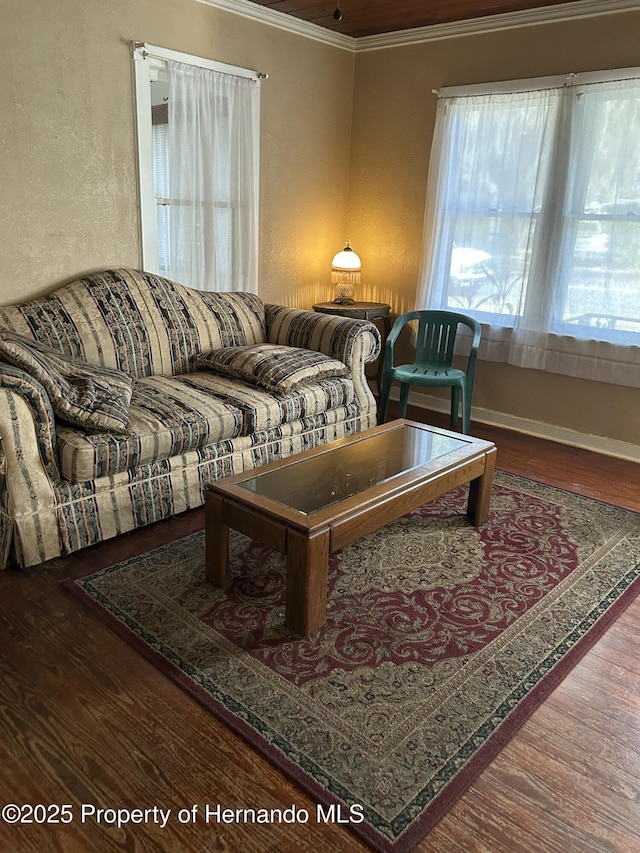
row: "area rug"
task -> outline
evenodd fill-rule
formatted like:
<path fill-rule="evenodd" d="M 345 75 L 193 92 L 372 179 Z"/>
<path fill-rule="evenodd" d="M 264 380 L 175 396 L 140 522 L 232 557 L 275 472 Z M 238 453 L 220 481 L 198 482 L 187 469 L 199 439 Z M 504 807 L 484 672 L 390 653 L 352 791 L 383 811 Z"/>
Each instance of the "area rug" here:
<path fill-rule="evenodd" d="M 330 556 L 327 626 L 304 640 L 289 633 L 284 625 L 285 557 L 238 534 L 231 536 L 230 587 L 223 591 L 205 581 L 202 532 L 65 585 L 143 654 L 303 787 L 319 806 L 308 822 L 338 819 L 376 850 L 398 853 L 412 849 L 454 803 L 524 721 L 632 599 L 640 585 L 640 516 L 498 471 L 488 523 L 476 530 L 465 518 L 467 487 L 460 488 Z"/>

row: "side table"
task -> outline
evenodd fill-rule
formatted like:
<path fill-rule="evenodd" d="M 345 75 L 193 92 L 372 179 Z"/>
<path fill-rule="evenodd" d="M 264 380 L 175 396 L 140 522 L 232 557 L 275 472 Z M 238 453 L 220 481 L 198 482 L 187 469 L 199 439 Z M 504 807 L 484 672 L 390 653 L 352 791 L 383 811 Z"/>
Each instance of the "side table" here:
<path fill-rule="evenodd" d="M 376 382 L 378 393 L 380 393 L 382 371 L 384 359 L 385 343 L 391 328 L 391 319 L 390 314 L 391 306 L 385 303 L 369 302 L 356 302 L 349 304 L 343 304 L 332 302 L 324 302 L 313 305 L 313 311 L 321 313 L 334 314 L 339 316 L 372 321 L 381 320 L 382 324 L 381 335 L 382 341 L 376 376 Z"/>

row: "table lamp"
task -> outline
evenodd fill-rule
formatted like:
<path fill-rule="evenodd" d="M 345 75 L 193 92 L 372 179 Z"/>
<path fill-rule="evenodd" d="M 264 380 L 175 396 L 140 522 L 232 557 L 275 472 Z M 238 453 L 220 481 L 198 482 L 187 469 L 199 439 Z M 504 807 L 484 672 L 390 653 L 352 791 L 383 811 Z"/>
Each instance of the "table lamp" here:
<path fill-rule="evenodd" d="M 336 297 L 333 302 L 339 304 L 353 304 L 355 300 L 353 298 L 354 286 L 359 285 L 361 277 L 361 259 L 352 249 L 348 240 L 346 246 L 332 258 L 331 280 L 336 289 Z"/>

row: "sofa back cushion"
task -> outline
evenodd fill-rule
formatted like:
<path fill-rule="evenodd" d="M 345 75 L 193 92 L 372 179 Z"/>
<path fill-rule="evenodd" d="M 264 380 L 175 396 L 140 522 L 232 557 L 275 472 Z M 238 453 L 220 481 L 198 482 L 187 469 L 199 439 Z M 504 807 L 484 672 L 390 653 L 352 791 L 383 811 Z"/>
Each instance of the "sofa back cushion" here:
<path fill-rule="evenodd" d="M 19 305 L 0 307 L 0 325 L 68 354 L 105 367 L 119 369 L 137 378 L 157 374 L 172 375 L 190 372 L 194 369 L 193 360 L 199 353 L 223 347 L 257 344 L 265 341 L 265 308 L 259 297 L 248 293 L 213 293 L 197 291 L 152 274 L 129 269 L 113 269 L 93 273 L 64 286 L 45 297 Z"/>

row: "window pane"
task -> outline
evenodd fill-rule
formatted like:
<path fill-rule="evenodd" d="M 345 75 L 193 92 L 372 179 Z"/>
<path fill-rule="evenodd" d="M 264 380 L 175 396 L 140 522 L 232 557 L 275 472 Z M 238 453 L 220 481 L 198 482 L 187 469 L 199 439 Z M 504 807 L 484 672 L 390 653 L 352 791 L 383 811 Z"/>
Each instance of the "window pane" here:
<path fill-rule="evenodd" d="M 456 224 L 451 256 L 447 307 L 452 309 L 511 316 L 520 314 L 524 279 L 527 265 L 530 241 L 533 236 L 534 221 L 526 217 L 510 216 L 494 217 L 459 218 Z"/>
<path fill-rule="evenodd" d="M 609 215 L 640 215 L 640 86 L 635 86 L 635 91 L 627 89 L 617 92 L 601 92 L 597 91 L 580 95 L 584 111 L 584 125 L 590 136 L 581 140 L 578 149 L 579 166 L 588 172 L 584 202 L 581 206 L 584 211 Z"/>
<path fill-rule="evenodd" d="M 640 267 L 640 223 L 632 222 L 580 221 L 577 226 L 574 254 L 567 268 L 566 295 L 561 317 L 563 321 L 578 326 L 585 326 L 592 330 L 588 336 L 593 337 L 594 329 L 640 332 L 640 288 L 638 284 L 638 271 Z"/>
<path fill-rule="evenodd" d="M 168 204 L 156 205 L 157 223 L 157 240 L 158 270 L 161 275 L 167 276 L 169 273 L 169 226 L 170 208 Z"/>
<path fill-rule="evenodd" d="M 547 93 L 526 93 L 518 95 L 462 99 L 455 105 L 456 115 L 452 123 L 444 215 L 447 224 L 443 230 L 448 237 L 440 249 L 448 252 L 443 267 L 448 279 L 445 307 L 507 318 L 520 313 L 525 293 L 530 250 L 542 204 L 542 189 L 549 160 L 549 153 L 545 144 L 545 130 L 555 115 L 555 104 Z"/>
<path fill-rule="evenodd" d="M 640 332 L 640 289 L 637 284 L 640 267 L 640 101 L 640 87 L 637 83 L 625 86 L 595 85 L 576 96 L 576 124 L 579 128 L 573 154 L 569 212 L 565 221 L 565 243 L 558 290 L 560 305 L 557 315 L 561 322 L 572 324 L 576 336 L 615 339 L 625 332 Z"/>
<path fill-rule="evenodd" d="M 155 124 L 152 129 L 153 143 L 153 177 L 154 195 L 156 199 L 161 198 L 166 199 L 169 195 L 169 169 L 168 124 Z"/>
<path fill-rule="evenodd" d="M 547 106 L 538 99 L 523 99 L 516 96 L 513 100 L 494 103 L 486 99 L 470 108 L 462 106 L 454 137 L 456 163 L 455 168 L 459 170 L 459 182 L 456 192 L 455 206 L 461 205 L 468 209 L 479 209 L 503 212 L 540 211 L 541 195 L 537 188 L 544 129 L 547 119 Z"/>
<path fill-rule="evenodd" d="M 215 211 L 215 249 L 216 255 L 215 262 L 218 278 L 219 280 L 230 281 L 232 277 L 233 261 L 233 222 L 232 217 L 233 213 L 230 208 L 222 207 L 218 207 Z"/>
<path fill-rule="evenodd" d="M 156 217 L 158 272 L 163 275 L 168 275 L 169 269 L 169 224 L 170 208 L 167 202 L 169 194 L 169 162 L 168 139 L 168 124 L 154 124 L 152 129 L 153 141 L 153 179 L 154 197 L 156 204 Z"/>

